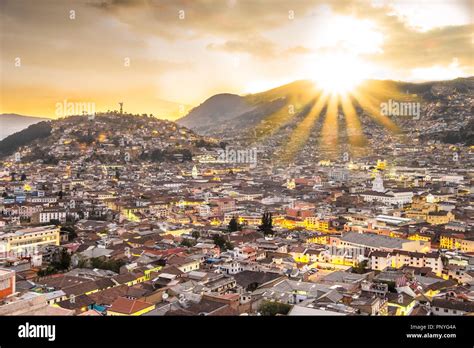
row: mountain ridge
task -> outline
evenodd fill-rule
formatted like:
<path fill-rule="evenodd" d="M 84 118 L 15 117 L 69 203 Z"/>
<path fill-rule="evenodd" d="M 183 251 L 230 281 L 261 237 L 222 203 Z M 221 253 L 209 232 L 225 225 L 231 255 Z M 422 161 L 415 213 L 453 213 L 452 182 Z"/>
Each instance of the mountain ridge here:
<path fill-rule="evenodd" d="M 24 129 L 33 124 L 38 123 L 44 121 L 51 120 L 47 117 L 42 117 L 23 115 L 18 114 L 14 113 L 4 113 L 0 115 L 0 140 L 4 139 L 10 135 L 20 131 Z"/>
<path fill-rule="evenodd" d="M 258 93 L 242 95 L 222 93 L 211 96 L 198 106 L 194 108 L 185 116 L 175 121 L 201 134 L 218 136 L 224 134 L 230 129 L 234 128 L 239 132 L 260 126 L 266 122 L 273 122 L 277 121 L 284 125 L 292 119 L 284 114 L 288 111 L 297 114 L 316 101 L 323 91 L 317 88 L 310 80 L 298 80 L 293 82 L 264 91 Z M 408 96 L 414 96 L 425 104 L 446 101 L 449 94 L 458 93 L 468 94 L 474 91 L 474 77 L 467 77 L 450 80 L 418 82 L 411 82 L 388 80 L 368 80 L 361 83 L 360 88 L 365 88 L 371 86 L 375 96 L 379 97 L 386 92 L 384 100 L 404 98 Z M 227 95 L 232 95 L 232 103 L 226 103 Z M 355 105 L 356 111 L 360 113 L 360 106 Z M 375 105 L 378 109 L 380 105 Z"/>

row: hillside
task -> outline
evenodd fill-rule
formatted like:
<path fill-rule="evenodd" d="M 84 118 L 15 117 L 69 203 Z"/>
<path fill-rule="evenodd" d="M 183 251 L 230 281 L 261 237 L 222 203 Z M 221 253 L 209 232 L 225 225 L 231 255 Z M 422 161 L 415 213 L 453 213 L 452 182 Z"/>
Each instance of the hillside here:
<path fill-rule="evenodd" d="M 312 85 L 309 81 L 295 81 L 295 82 L 285 85 L 263 92 L 241 96 L 233 94 L 218 94 L 211 97 L 197 107 L 193 109 L 184 117 L 178 120 L 177 123 L 205 134 L 211 134 L 216 131 L 219 132 L 228 128 L 239 127 L 241 122 L 245 128 L 253 126 L 267 116 L 279 110 L 289 102 L 296 98 L 301 102 L 309 91 L 313 90 Z"/>
<path fill-rule="evenodd" d="M 46 121 L 42 121 L 31 125 L 27 127 L 27 128 L 8 136 L 4 139 L 0 141 L 0 157 L 7 156 L 13 154 L 17 149 L 21 147 L 29 144 L 36 140 L 42 139 L 47 137 L 51 135 L 51 127 L 50 122 Z"/>
<path fill-rule="evenodd" d="M 225 94 L 218 94 L 206 100 L 178 122 L 202 134 L 226 138 L 255 136 L 289 132 L 299 124 L 316 104 L 321 93 L 310 81 L 298 81 L 260 93 L 241 96 Z M 359 98 L 353 95 L 350 97 L 356 113 L 362 125 L 364 134 L 370 136 L 372 132 L 386 132 L 377 120 L 381 117 L 372 115 L 381 111 L 380 104 L 391 99 L 397 101 L 411 101 L 420 103 L 420 118 L 394 117 L 392 120 L 402 132 L 416 132 L 422 135 L 447 132 L 455 132 L 467 125 L 472 118 L 474 107 L 472 96 L 474 92 L 474 77 L 444 81 L 438 81 L 419 83 L 374 80 L 363 83 L 358 90 L 364 99 Z M 337 103 L 341 121 L 344 117 L 341 102 Z M 324 116 L 326 112 L 327 102 L 320 112 Z M 340 131 L 346 127 L 345 122 L 340 122 Z M 444 140 L 445 136 L 439 135 L 437 139 Z M 364 101 L 372 103 L 369 108 Z M 323 118 L 319 116 L 318 123 Z"/>
<path fill-rule="evenodd" d="M 72 116 L 31 126 L 25 130 L 10 136 L 0 143 L 2 157 L 20 150 L 22 159 L 30 162 L 35 161 L 40 161 L 44 163 L 55 164 L 62 160 L 72 160 L 81 162 L 120 163 L 139 161 L 183 161 L 190 160 L 193 154 L 200 148 L 213 147 L 219 144 L 216 140 L 197 135 L 192 131 L 173 122 L 142 115 L 138 115 L 111 113 L 96 114 L 94 119 L 83 116 Z"/>
<path fill-rule="evenodd" d="M 0 141 L 10 135 L 20 131 L 26 128 L 31 125 L 39 122 L 48 120 L 47 118 L 27 116 L 15 114 L 0 114 Z"/>
<path fill-rule="evenodd" d="M 208 99 L 199 106 L 191 110 L 189 114 L 183 118 L 179 119 L 178 123 L 187 127 L 198 125 L 199 128 L 211 127 L 216 122 L 227 121 L 239 116 L 253 109 L 255 107 L 243 97 L 233 94 L 218 94 Z"/>

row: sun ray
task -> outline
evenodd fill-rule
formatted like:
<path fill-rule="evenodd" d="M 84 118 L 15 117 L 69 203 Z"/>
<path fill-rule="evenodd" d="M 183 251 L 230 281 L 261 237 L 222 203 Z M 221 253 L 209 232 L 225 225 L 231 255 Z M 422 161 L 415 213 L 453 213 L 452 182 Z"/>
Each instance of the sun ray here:
<path fill-rule="evenodd" d="M 392 81 L 379 81 L 369 80 L 371 81 L 366 81 L 357 87 L 360 93 L 365 95 L 369 95 L 381 101 L 386 101 L 390 99 L 402 101 L 407 100 L 419 99 L 415 94 L 408 93 L 399 89 L 396 84 Z"/>
<path fill-rule="evenodd" d="M 357 90 L 355 90 L 351 93 L 356 100 L 364 111 L 368 112 L 368 113 L 377 123 L 393 132 L 398 133 L 400 129 L 390 118 L 382 114 L 379 104 L 375 98 L 368 95 L 363 94 Z"/>
<path fill-rule="evenodd" d="M 255 141 L 261 141 L 272 134 L 279 129 L 293 116 L 288 111 L 291 105 L 291 100 L 287 103 L 286 103 L 277 110 L 271 114 L 254 127 L 253 131 L 254 133 Z"/>
<path fill-rule="evenodd" d="M 348 95 L 342 95 L 340 98 L 343 112 L 345 117 L 346 126 L 346 130 L 349 142 L 350 145 L 359 147 L 365 145 L 366 143 L 365 137 L 363 133 L 360 120 L 357 116 L 356 111 Z"/>
<path fill-rule="evenodd" d="M 364 146 L 368 144 L 364 134 L 362 120 L 359 116 L 360 110 L 364 112 L 379 125 L 393 133 L 400 133 L 400 128 L 392 119 L 382 113 L 381 102 L 385 102 L 391 98 L 402 100 L 410 96 L 408 93 L 402 93 L 389 83 L 365 81 L 350 91 L 333 91 L 329 89 L 301 88 L 297 89 L 287 86 L 252 96 L 256 105 L 262 98 L 276 103 L 284 102 L 275 108 L 276 110 L 260 122 L 253 130 L 253 139 L 254 145 L 260 143 L 269 137 L 279 134 L 283 137 L 278 148 L 274 153 L 275 158 L 284 163 L 294 161 L 298 154 L 311 139 L 312 134 L 319 132 L 317 142 L 320 150 L 329 160 L 337 157 L 339 151 L 349 151 L 352 156 L 365 153 Z M 316 126 L 322 117 L 321 128 Z M 344 136 L 345 141 L 341 142 L 340 136 Z"/>
<path fill-rule="evenodd" d="M 338 140 L 338 134 L 339 130 L 338 123 L 338 94 L 331 94 L 327 107 L 327 109 L 323 125 L 321 132 L 320 147 L 321 149 L 329 154 L 334 153 L 334 150 L 337 150 Z"/>
<path fill-rule="evenodd" d="M 317 94 L 312 83 L 305 82 L 304 89 L 298 88 L 288 89 L 283 91 L 279 88 L 253 96 L 252 102 L 258 103 L 259 98 L 263 98 L 272 100 L 272 103 L 278 103 L 282 99 L 282 95 L 286 95 L 284 105 L 280 107 L 255 126 L 254 130 L 253 130 L 255 142 L 261 141 L 274 134 L 296 117 L 305 106 L 313 100 Z"/>
<path fill-rule="evenodd" d="M 307 116 L 297 126 L 290 134 L 288 138 L 287 144 L 283 150 L 282 160 L 286 162 L 293 158 L 298 151 L 303 148 L 307 141 L 322 111 L 326 104 L 328 99 L 328 93 L 322 93 L 312 107 Z"/>

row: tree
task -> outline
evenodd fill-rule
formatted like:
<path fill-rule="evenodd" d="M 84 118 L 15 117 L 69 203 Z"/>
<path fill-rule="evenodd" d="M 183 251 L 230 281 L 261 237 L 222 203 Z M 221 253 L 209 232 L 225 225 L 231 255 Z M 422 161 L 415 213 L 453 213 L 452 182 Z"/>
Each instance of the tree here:
<path fill-rule="evenodd" d="M 218 235 L 215 235 L 213 238 L 214 243 L 222 250 L 229 250 L 233 249 L 233 247 L 232 243 L 231 243 L 222 236 Z"/>
<path fill-rule="evenodd" d="M 89 265 L 89 260 L 84 258 L 79 258 L 77 264 L 77 268 L 87 268 Z"/>
<path fill-rule="evenodd" d="M 241 230 L 241 227 L 236 216 L 233 216 L 230 221 L 228 225 L 228 230 L 229 232 L 233 232 Z"/>
<path fill-rule="evenodd" d="M 192 153 L 189 149 L 185 149 L 181 152 L 183 156 L 183 161 L 192 161 Z"/>
<path fill-rule="evenodd" d="M 260 306 L 259 308 L 259 312 L 264 316 L 274 316 L 278 314 L 280 314 L 287 315 L 290 310 L 292 306 L 288 304 L 277 302 L 264 301 Z"/>
<path fill-rule="evenodd" d="M 273 233 L 273 230 L 272 213 L 266 212 L 262 215 L 261 224 L 260 226 L 259 224 L 258 230 L 264 234 L 265 236 L 274 234 Z"/>
<path fill-rule="evenodd" d="M 165 156 L 164 151 L 163 151 L 159 149 L 154 149 L 156 150 L 153 150 L 150 156 L 150 159 L 155 162 L 161 162 L 165 160 Z"/>
<path fill-rule="evenodd" d="M 192 237 L 196 239 L 200 238 L 200 232 L 198 231 L 193 231 L 192 233 Z"/>
<path fill-rule="evenodd" d="M 443 266 L 447 266 L 449 264 L 449 260 L 445 255 L 441 255 L 441 258 Z"/>
<path fill-rule="evenodd" d="M 60 230 L 62 232 L 66 232 L 68 236 L 68 241 L 71 241 L 77 238 L 77 234 L 74 228 L 75 227 L 69 226 L 62 226 Z"/>
<path fill-rule="evenodd" d="M 37 274 L 39 277 L 43 277 L 48 275 L 56 273 L 56 269 L 52 266 L 48 266 L 47 268 L 38 270 Z"/>
<path fill-rule="evenodd" d="M 57 165 L 59 163 L 59 159 L 51 155 L 47 154 L 48 155 L 42 155 L 42 157 L 40 157 L 42 160 L 44 164 Z"/>
<path fill-rule="evenodd" d="M 21 179 L 19 180 L 24 181 L 28 178 L 27 177 L 25 173 L 22 173 L 21 178 Z"/>
<path fill-rule="evenodd" d="M 49 221 L 50 222 L 45 224 L 52 224 L 56 226 L 57 226 L 61 225 L 61 221 L 57 219 L 52 219 Z"/>
<path fill-rule="evenodd" d="M 367 269 L 366 268 L 368 264 L 368 262 L 367 260 L 363 260 L 363 261 L 358 263 L 357 266 L 353 267 L 352 270 L 353 273 L 362 274 L 366 273 Z"/>
<path fill-rule="evenodd" d="M 183 246 L 188 247 L 192 247 L 197 243 L 194 240 L 190 239 L 183 239 L 180 244 Z"/>
<path fill-rule="evenodd" d="M 113 272 L 119 273 L 121 267 L 127 263 L 124 260 L 120 259 L 114 259 L 106 260 L 101 257 L 97 257 L 99 258 L 91 258 L 90 260 L 90 264 L 92 268 L 96 268 L 101 269 L 115 271 Z"/>
<path fill-rule="evenodd" d="M 51 266 L 55 268 L 57 270 L 68 270 L 71 264 L 71 256 L 67 250 L 68 249 L 62 249 L 59 254 L 56 258 L 51 264 Z"/>

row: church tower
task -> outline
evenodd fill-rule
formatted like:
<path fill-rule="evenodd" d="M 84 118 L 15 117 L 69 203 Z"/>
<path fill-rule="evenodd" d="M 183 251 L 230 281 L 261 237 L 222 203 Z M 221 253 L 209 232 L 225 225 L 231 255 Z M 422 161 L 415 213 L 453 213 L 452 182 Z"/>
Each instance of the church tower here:
<path fill-rule="evenodd" d="M 198 170 L 195 164 L 192 169 L 192 171 L 191 176 L 192 174 L 193 179 L 197 179 L 198 175 Z"/>
<path fill-rule="evenodd" d="M 385 190 L 383 183 L 383 180 L 379 173 L 377 174 L 372 184 L 372 191 L 379 192 L 383 193 Z"/>

